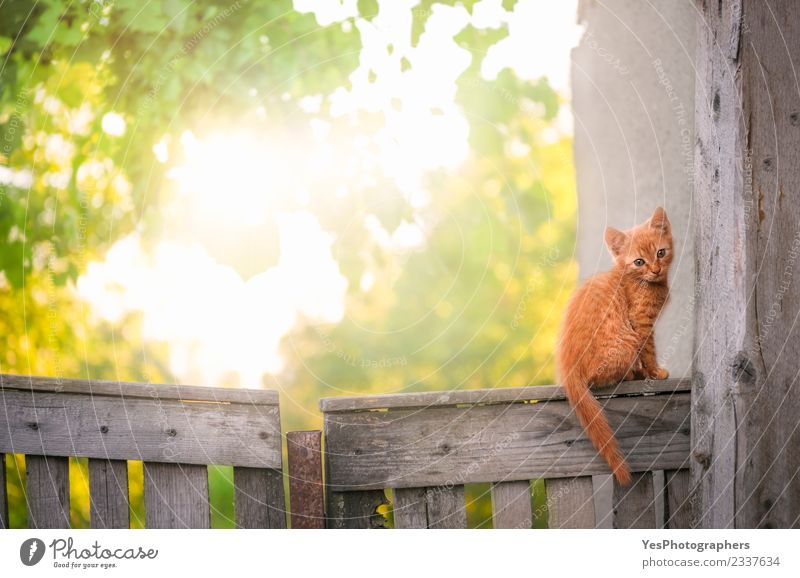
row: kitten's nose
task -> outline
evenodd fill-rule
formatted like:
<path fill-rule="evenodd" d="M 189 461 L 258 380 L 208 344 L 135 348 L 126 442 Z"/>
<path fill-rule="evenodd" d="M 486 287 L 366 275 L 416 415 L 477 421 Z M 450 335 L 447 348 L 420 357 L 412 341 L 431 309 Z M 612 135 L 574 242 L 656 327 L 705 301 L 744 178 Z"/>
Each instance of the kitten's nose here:
<path fill-rule="evenodd" d="M 660 274 L 661 270 L 660 266 L 659 268 L 653 268 L 652 270 L 653 274 L 657 275 Z"/>

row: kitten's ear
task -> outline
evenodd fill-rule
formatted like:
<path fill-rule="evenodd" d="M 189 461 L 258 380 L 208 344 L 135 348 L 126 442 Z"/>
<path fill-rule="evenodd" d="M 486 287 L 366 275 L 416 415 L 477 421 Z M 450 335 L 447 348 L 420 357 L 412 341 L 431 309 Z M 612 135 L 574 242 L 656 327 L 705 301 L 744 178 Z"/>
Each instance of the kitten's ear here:
<path fill-rule="evenodd" d="M 671 225 L 667 217 L 665 210 L 661 207 L 657 207 L 649 220 L 649 227 L 653 229 L 657 229 L 666 234 L 670 234 L 671 230 Z"/>
<path fill-rule="evenodd" d="M 607 227 L 605 233 L 605 242 L 612 256 L 616 258 L 620 255 L 623 250 L 628 239 L 628 235 L 624 232 L 611 227 Z"/>

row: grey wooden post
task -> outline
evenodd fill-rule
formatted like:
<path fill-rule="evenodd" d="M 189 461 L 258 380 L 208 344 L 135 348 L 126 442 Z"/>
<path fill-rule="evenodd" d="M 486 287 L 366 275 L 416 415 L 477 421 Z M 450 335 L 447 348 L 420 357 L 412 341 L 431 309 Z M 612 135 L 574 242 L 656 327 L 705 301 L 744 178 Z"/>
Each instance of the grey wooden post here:
<path fill-rule="evenodd" d="M 696 94 L 695 221 L 696 313 L 692 411 L 692 447 L 693 525 L 706 528 L 797 527 L 800 519 L 800 441 L 800 383 L 797 379 L 800 354 L 800 260 L 800 91 L 795 70 L 800 59 L 800 6 L 792 0 L 747 0 L 696 3 L 699 15 Z"/>

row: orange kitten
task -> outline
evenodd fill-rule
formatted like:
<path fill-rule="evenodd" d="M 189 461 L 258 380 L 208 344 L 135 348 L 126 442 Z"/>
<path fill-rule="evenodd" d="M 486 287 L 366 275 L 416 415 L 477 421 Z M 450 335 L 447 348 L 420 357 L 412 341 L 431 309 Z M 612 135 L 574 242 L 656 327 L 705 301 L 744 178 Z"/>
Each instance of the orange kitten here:
<path fill-rule="evenodd" d="M 609 465 L 617 481 L 624 486 L 631 481 L 630 471 L 600 405 L 588 388 L 612 386 L 620 381 L 645 378 L 666 379 L 669 372 L 657 365 L 653 335 L 653 326 L 668 298 L 667 274 L 673 256 L 671 228 L 664 209 L 659 206 L 648 221 L 627 231 L 606 228 L 605 240 L 614 260 L 612 269 L 588 279 L 574 294 L 568 306 L 563 323 L 557 358 L 559 374 L 568 398 L 594 446 Z"/>

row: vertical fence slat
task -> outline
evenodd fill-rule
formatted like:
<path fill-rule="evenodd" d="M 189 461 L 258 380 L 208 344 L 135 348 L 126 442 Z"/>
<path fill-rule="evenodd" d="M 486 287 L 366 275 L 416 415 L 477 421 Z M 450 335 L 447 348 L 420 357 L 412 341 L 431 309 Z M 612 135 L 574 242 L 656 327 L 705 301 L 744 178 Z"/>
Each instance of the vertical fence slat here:
<path fill-rule="evenodd" d="M 28 508 L 29 527 L 43 529 L 64 529 L 70 527 L 69 472 L 69 458 L 63 457 L 49 457 L 29 455 L 26 458 L 26 497 Z"/>
<path fill-rule="evenodd" d="M 394 522 L 395 528 L 406 529 L 412 529 L 427 528 L 428 520 L 426 493 L 426 488 L 404 488 L 404 489 L 393 489 L 393 504 Z"/>
<path fill-rule="evenodd" d="M 655 502 L 652 472 L 632 473 L 632 483 L 624 488 L 614 483 L 613 504 L 613 528 L 636 528 L 651 529 L 656 527 Z"/>
<path fill-rule="evenodd" d="M 355 528 L 359 529 L 372 528 L 385 528 L 385 521 L 382 515 L 377 512 L 378 507 L 386 503 L 386 498 L 383 490 L 369 490 L 367 491 L 339 492 L 329 492 L 328 499 L 328 516 L 327 527 L 335 529 Z"/>
<path fill-rule="evenodd" d="M 429 528 L 446 529 L 457 529 L 466 528 L 467 524 L 464 489 L 464 485 L 457 485 L 450 487 L 444 486 L 430 487 L 426 489 L 426 496 Z"/>
<path fill-rule="evenodd" d="M 290 505 L 292 528 L 320 529 L 325 527 L 323 481 L 322 477 L 321 430 L 288 432 L 286 437 L 287 441 L 290 496 Z"/>
<path fill-rule="evenodd" d="M 7 494 L 6 469 L 5 462 L 5 454 L 0 452 L 0 529 L 9 529 L 9 524 Z"/>
<path fill-rule="evenodd" d="M 491 489 L 493 517 L 493 528 L 518 529 L 531 529 L 532 521 L 531 490 L 529 481 L 515 481 L 513 482 L 502 482 L 493 484 Z"/>
<path fill-rule="evenodd" d="M 206 466 L 149 462 L 144 462 L 144 484 L 146 523 L 146 528 L 210 528 L 210 512 L 208 486 L 208 471 Z"/>
<path fill-rule="evenodd" d="M 665 512 L 664 519 L 666 528 L 675 529 L 683 529 L 691 527 L 691 505 L 689 500 L 690 492 L 690 470 L 685 469 L 681 470 L 669 470 L 664 472 L 665 482 Z"/>
<path fill-rule="evenodd" d="M 113 460 L 89 459 L 90 520 L 92 529 L 124 529 L 130 527 L 130 516 L 128 490 L 128 471 L 127 462 L 123 460 Z"/>
<path fill-rule="evenodd" d="M 551 479 L 544 480 L 547 496 L 548 522 L 548 528 L 595 528 L 596 520 L 593 485 L 591 476 L 580 476 L 582 477 Z"/>
<path fill-rule="evenodd" d="M 285 498 L 282 471 L 271 469 L 235 467 L 234 472 L 235 500 L 235 511 L 236 523 L 239 528 L 258 529 L 281 529 L 286 528 Z"/>

